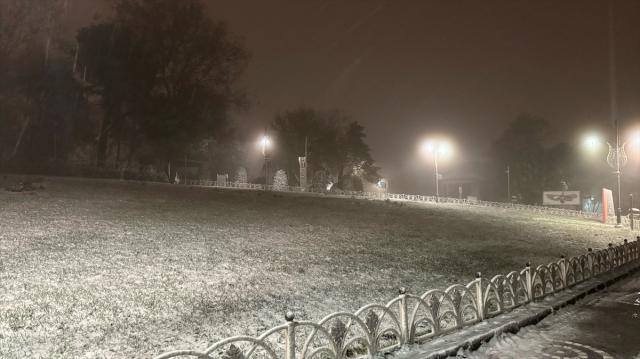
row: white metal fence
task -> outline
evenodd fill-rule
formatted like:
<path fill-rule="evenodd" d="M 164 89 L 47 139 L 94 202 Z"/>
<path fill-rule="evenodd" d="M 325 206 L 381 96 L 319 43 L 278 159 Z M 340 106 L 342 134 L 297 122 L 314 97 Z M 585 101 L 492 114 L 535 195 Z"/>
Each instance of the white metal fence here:
<path fill-rule="evenodd" d="M 372 198 L 384 198 L 420 202 L 459 204 L 473 206 L 490 207 L 521 210 L 574 217 L 590 219 L 601 221 L 602 214 L 594 212 L 589 212 L 551 207 L 535 206 L 520 204 L 463 199 L 431 196 L 401 194 L 397 194 L 378 192 L 356 191 L 347 191 L 334 189 L 328 190 L 314 188 L 310 188 L 306 192 L 340 196 Z M 185 185 L 195 185 L 255 189 L 264 190 L 264 185 L 258 184 L 227 182 L 224 185 L 218 186 L 216 181 L 196 180 L 186 180 Z M 296 192 L 305 192 L 302 187 L 295 187 L 289 186 L 280 188 L 276 188 L 269 184 L 266 189 L 270 190 Z M 627 217 L 621 217 L 621 224 L 626 227 L 630 227 L 630 219 Z M 614 224 L 617 220 L 616 217 L 608 217 L 608 223 Z"/>
<path fill-rule="evenodd" d="M 476 278 L 466 285 L 453 285 L 444 290 L 430 290 L 421 295 L 410 294 L 403 287 L 399 291 L 399 296 L 386 304 L 367 304 L 354 313 L 342 312 L 332 313 L 316 323 L 309 321 L 295 321 L 294 313 L 285 314 L 285 323 L 270 329 L 258 336 L 236 336 L 222 340 L 201 351 L 189 350 L 176 350 L 159 355 L 154 359 L 166 359 L 178 357 L 196 357 L 202 359 L 242 359 L 257 358 L 280 359 L 310 359 L 319 358 L 340 359 L 364 354 L 371 355 L 392 351 L 406 344 L 429 341 L 433 338 L 485 320 L 565 289 L 630 262 L 640 265 L 640 235 L 636 241 L 630 243 L 625 239 L 623 244 L 595 251 L 590 248 L 586 254 L 567 259 L 563 255 L 560 260 L 533 268 L 528 262 L 524 269 L 486 279 L 477 273 Z"/>

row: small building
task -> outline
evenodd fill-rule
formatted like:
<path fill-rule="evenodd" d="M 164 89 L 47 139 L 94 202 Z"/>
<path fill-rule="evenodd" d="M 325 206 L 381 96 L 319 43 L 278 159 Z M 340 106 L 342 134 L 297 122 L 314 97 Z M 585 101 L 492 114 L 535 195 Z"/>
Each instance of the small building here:
<path fill-rule="evenodd" d="M 480 185 L 483 179 L 481 176 L 468 172 L 462 169 L 458 169 L 443 175 L 440 180 L 440 196 L 444 197 L 459 198 L 463 198 L 480 199 Z M 460 187 L 462 192 L 460 194 Z"/>

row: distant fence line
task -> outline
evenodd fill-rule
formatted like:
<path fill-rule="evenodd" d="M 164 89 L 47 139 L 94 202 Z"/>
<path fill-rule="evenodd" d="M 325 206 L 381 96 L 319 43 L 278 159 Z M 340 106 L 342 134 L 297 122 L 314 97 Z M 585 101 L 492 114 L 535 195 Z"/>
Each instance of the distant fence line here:
<path fill-rule="evenodd" d="M 386 193 L 382 192 L 354 191 L 339 190 L 335 189 L 327 190 L 315 188 L 309 188 L 306 192 L 302 187 L 287 186 L 279 187 L 271 185 L 267 185 L 267 190 L 294 192 L 320 193 L 329 195 L 355 197 L 394 199 L 418 202 L 443 203 L 468 205 L 473 206 L 490 207 L 521 210 L 574 217 L 590 219 L 601 221 L 603 215 L 598 213 L 550 207 L 536 206 L 498 202 L 475 200 L 430 196 Z M 185 180 L 185 185 L 195 185 L 221 187 L 240 188 L 265 190 L 264 185 L 260 184 L 255 184 L 232 182 L 227 182 L 223 185 L 219 186 L 216 181 L 202 180 Z M 623 226 L 630 227 L 630 219 L 627 217 L 621 217 L 621 223 Z M 617 217 L 613 216 L 608 218 L 607 223 L 613 224 L 617 223 Z"/>
<path fill-rule="evenodd" d="M 78 160 L 72 160 L 64 162 L 60 164 L 65 165 L 80 167 L 95 167 L 112 168 L 115 170 L 126 170 L 142 172 L 158 173 L 158 169 L 156 165 L 145 165 L 136 163 L 115 161 L 113 162 L 102 161 Z"/>
<path fill-rule="evenodd" d="M 304 321 L 297 322 L 292 312 L 285 314 L 285 324 L 274 327 L 257 336 L 235 336 L 217 342 L 202 351 L 188 350 L 175 350 L 159 355 L 154 359 L 165 359 L 188 356 L 204 359 L 248 359 L 252 358 L 285 359 L 311 359 L 317 358 L 341 359 L 366 354 L 371 356 L 392 351 L 406 344 L 425 342 L 437 337 L 483 321 L 545 297 L 572 287 L 586 280 L 630 262 L 640 265 L 640 235 L 636 241 L 630 243 L 625 239 L 623 244 L 595 251 L 590 248 L 586 254 L 567 259 L 562 255 L 559 261 L 532 268 L 528 262 L 524 269 L 486 279 L 477 273 L 476 278 L 466 285 L 455 284 L 444 290 L 429 290 L 420 296 L 408 293 L 405 288 L 400 288 L 398 297 L 385 304 L 367 304 L 354 313 L 342 312 L 332 313 L 318 322 Z"/>

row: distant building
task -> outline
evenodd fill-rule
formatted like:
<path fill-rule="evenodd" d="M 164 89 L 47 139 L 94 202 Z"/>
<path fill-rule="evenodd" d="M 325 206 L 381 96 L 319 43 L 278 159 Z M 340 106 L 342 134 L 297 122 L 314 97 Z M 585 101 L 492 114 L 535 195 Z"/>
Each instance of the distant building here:
<path fill-rule="evenodd" d="M 440 178 L 440 196 L 445 197 L 457 198 L 460 196 L 459 189 L 461 186 L 462 190 L 461 198 L 466 198 L 470 197 L 480 200 L 480 185 L 483 179 L 481 176 L 468 172 L 462 169 L 458 169 L 443 175 L 441 180 Z"/>

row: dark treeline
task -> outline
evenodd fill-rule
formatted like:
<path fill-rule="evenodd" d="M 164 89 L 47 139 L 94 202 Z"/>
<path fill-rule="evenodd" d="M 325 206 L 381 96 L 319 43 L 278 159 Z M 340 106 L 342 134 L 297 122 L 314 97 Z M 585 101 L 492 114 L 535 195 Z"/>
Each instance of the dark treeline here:
<path fill-rule="evenodd" d="M 271 127 L 276 133 L 279 150 L 273 159 L 274 165 L 287 171 L 288 183 L 295 184 L 299 183 L 299 168 L 298 157 L 305 155 L 305 140 L 307 144 L 307 170 L 311 185 L 325 188 L 328 183 L 335 183 L 336 188 L 359 191 L 363 189 L 363 180 L 372 184 L 379 180 L 378 167 L 373 165 L 374 161 L 370 153 L 370 148 L 365 142 L 364 127 L 340 110 L 319 111 L 311 108 L 301 107 L 296 109 L 280 112 L 276 115 Z"/>
<path fill-rule="evenodd" d="M 114 2 L 114 15 L 79 30 L 74 41 L 65 39 L 62 26 L 64 1 L 1 0 L 3 18 L 0 27 L 0 160 L 35 163 L 54 160 L 89 159 L 99 167 L 107 161 L 133 161 L 149 164 L 170 161 L 188 154 L 222 164 L 227 154 L 238 159 L 238 137 L 227 116 L 231 110 L 249 108 L 244 91 L 236 85 L 248 62 L 249 55 L 238 38 L 229 33 L 225 23 L 212 21 L 205 15 L 203 3 L 195 0 L 121 0 Z"/>
<path fill-rule="evenodd" d="M 113 2 L 113 14 L 81 29 L 70 39 L 64 26 L 64 0 L 0 0 L 0 165 L 20 163 L 37 164 L 86 159 L 98 167 L 111 162 L 131 162 L 156 165 L 171 162 L 182 167 L 185 156 L 197 162 L 202 178 L 217 173 L 235 174 L 239 166 L 246 166 L 243 140 L 230 121 L 230 111 L 249 109 L 249 101 L 238 80 L 249 63 L 250 55 L 239 38 L 230 33 L 226 24 L 207 17 L 203 2 L 196 0 L 117 0 Z M 574 147 L 553 137 L 550 124 L 539 118 L 521 114 L 492 145 L 488 160 L 475 165 L 485 178 L 483 199 L 507 200 L 506 167 L 511 169 L 511 192 L 521 203 L 540 204 L 543 190 L 561 190 L 563 181 L 584 194 L 598 196 L 602 187 L 614 188 L 612 170 L 602 165 L 607 150 L 595 164 Z M 269 166 L 270 174 L 280 169 L 285 170 L 289 185 L 299 184 L 298 157 L 304 155 L 305 137 L 308 143 L 308 174 L 311 185 L 326 186 L 329 182 L 342 189 L 362 190 L 364 182 L 376 183 L 380 177 L 365 138 L 364 127 L 341 110 L 322 110 L 301 107 L 277 112 L 271 124 L 276 145 Z M 265 177 L 255 174 L 248 179 L 256 181 Z"/>
<path fill-rule="evenodd" d="M 488 160 L 482 168 L 485 179 L 484 187 L 487 198 L 502 201 L 507 201 L 507 180 L 506 169 L 510 169 L 510 181 L 511 195 L 516 197 L 519 203 L 541 205 L 543 191 L 563 191 L 563 182 L 567 183 L 569 190 L 580 191 L 583 197 L 592 197 L 599 202 L 603 186 L 615 191 L 615 177 L 606 161 L 608 149 L 606 143 L 601 143 L 595 148 L 589 148 L 585 143 L 569 143 L 562 141 L 548 122 L 538 117 L 522 114 L 515 119 L 497 140 L 492 143 Z M 632 181 L 638 180 L 636 176 L 624 176 L 623 187 L 627 187 L 623 201 L 627 201 L 629 192 L 633 187 Z"/>
<path fill-rule="evenodd" d="M 195 0 L 119 0 L 113 2 L 113 15 L 80 29 L 73 39 L 65 38 L 64 20 L 64 1 L 0 0 L 3 16 L 0 26 L 0 163 L 27 164 L 60 163 L 72 160 L 87 160 L 96 167 L 115 162 L 133 162 L 143 164 L 174 163 L 174 168 L 184 165 L 183 158 L 189 157 L 189 168 L 196 162 L 201 179 L 210 177 L 212 173 L 235 173 L 246 161 L 242 138 L 230 122 L 230 111 L 250 108 L 245 91 L 236 85 L 250 58 L 241 40 L 229 32 L 224 22 L 217 22 L 207 17 L 203 1 Z M 303 156 L 305 135 L 309 141 L 310 184 L 325 185 L 329 182 L 337 182 L 338 187 L 361 189 L 363 179 L 374 183 L 379 178 L 368 146 L 364 141 L 364 128 L 339 110 L 324 112 L 306 108 L 276 114 L 271 128 L 277 132 L 278 151 L 271 160 L 271 170 L 284 169 L 292 186 L 300 182 L 297 156 Z"/>

